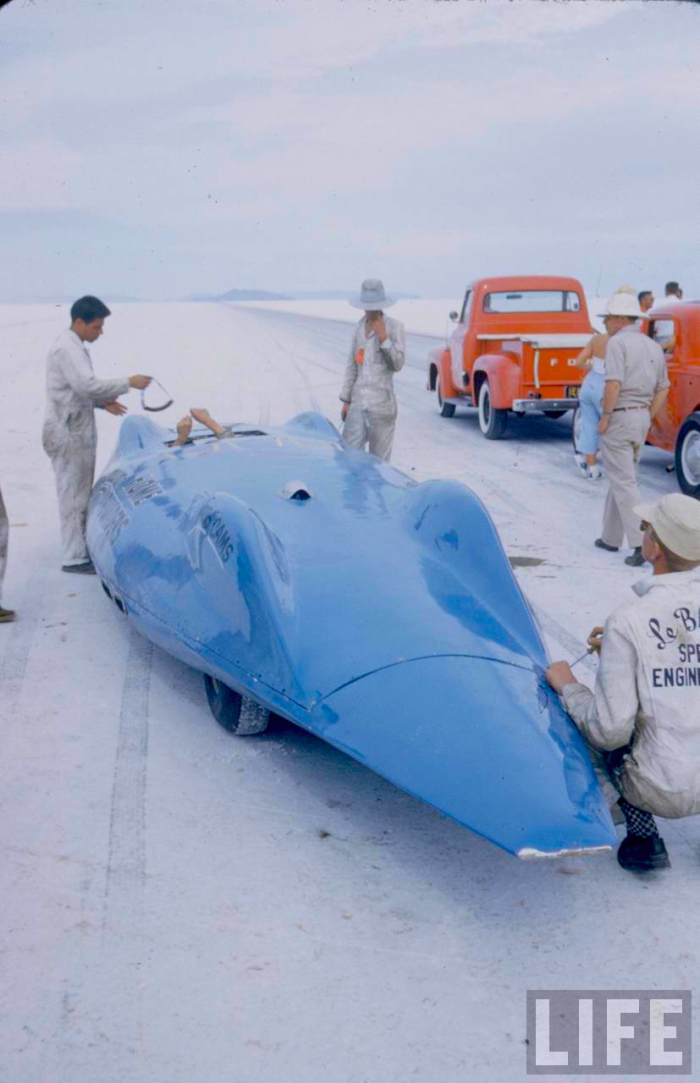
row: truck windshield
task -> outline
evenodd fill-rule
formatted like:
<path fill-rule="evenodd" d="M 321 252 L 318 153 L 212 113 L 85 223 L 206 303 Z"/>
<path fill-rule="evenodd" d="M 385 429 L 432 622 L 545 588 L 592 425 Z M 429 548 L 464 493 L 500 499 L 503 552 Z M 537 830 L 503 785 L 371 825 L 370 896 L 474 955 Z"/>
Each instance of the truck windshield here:
<path fill-rule="evenodd" d="M 580 312 L 580 297 L 575 291 L 559 291 L 531 290 L 519 292 L 493 292 L 485 295 L 482 310 L 486 313 L 538 313 L 561 312 Z"/>

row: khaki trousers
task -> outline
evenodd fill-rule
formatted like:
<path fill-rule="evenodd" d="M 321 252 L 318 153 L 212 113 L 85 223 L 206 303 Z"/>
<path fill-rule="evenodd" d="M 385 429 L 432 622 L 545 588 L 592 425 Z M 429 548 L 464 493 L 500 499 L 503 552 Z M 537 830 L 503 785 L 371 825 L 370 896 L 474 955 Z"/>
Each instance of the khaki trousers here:
<path fill-rule="evenodd" d="M 386 462 L 390 461 L 396 422 L 396 416 L 389 415 L 362 408 L 358 405 L 351 404 L 348 411 L 342 434 L 344 439 L 352 446 L 362 450 L 369 444 L 369 451 Z"/>
<path fill-rule="evenodd" d="M 1 490 L 0 491 L 0 598 L 1 600 L 3 582 L 5 574 L 8 550 L 9 524 Z"/>
<path fill-rule="evenodd" d="M 632 509 L 641 502 L 636 477 L 636 469 L 650 426 L 649 408 L 613 412 L 607 431 L 601 437 L 601 454 L 609 482 L 601 537 L 606 544 L 617 547 L 622 546 L 626 534 L 630 548 L 637 548 L 643 543 L 639 517 Z"/>

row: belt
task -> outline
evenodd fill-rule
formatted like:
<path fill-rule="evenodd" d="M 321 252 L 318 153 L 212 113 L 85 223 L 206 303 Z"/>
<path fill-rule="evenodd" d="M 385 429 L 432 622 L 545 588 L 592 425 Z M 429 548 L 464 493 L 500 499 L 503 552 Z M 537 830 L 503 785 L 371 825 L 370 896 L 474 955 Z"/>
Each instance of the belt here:
<path fill-rule="evenodd" d="M 647 406 L 626 406 L 614 408 L 613 412 L 627 411 L 640 410 L 647 410 L 650 408 Z"/>

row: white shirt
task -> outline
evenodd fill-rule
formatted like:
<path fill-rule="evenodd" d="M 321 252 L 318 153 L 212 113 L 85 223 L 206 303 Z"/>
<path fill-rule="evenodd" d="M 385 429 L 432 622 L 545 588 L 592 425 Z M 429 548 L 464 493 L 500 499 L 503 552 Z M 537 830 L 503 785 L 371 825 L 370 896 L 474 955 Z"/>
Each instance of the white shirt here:
<path fill-rule="evenodd" d="M 70 329 L 61 333 L 48 354 L 46 372 L 46 410 L 43 433 L 44 446 L 47 452 L 71 442 L 96 446 L 96 429 L 94 417 L 94 408 L 129 391 L 129 378 L 102 380 L 95 377 L 89 352 L 77 334 Z"/>
<path fill-rule="evenodd" d="M 578 682 L 565 685 L 562 694 L 565 706 L 588 741 L 597 748 L 611 750 L 633 743 L 631 753 L 627 756 L 621 784 L 624 797 L 636 806 L 670 819 L 700 813 L 700 567 L 690 571 L 653 576 L 635 585 L 634 590 L 641 597 L 617 608 L 605 624 L 595 693 Z"/>

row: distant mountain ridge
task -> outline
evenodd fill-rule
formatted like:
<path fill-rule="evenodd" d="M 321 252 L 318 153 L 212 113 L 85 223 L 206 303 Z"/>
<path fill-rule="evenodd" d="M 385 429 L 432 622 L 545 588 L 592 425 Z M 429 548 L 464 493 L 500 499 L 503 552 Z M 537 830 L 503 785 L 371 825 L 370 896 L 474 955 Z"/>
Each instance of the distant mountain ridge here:
<path fill-rule="evenodd" d="M 277 301 L 292 300 L 292 296 L 285 294 L 255 289 L 231 289 L 230 291 L 212 298 L 219 302 L 232 301 L 253 301 L 258 300 Z"/>
<path fill-rule="evenodd" d="M 347 290 L 289 291 L 283 293 L 257 289 L 232 289 L 224 294 L 202 293 L 194 293 L 187 296 L 186 301 L 199 302 L 222 302 L 267 301 L 318 300 L 346 300 L 358 291 Z M 391 291 L 394 297 L 402 299 L 419 299 L 420 295 L 399 291 Z"/>

